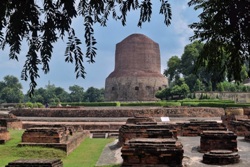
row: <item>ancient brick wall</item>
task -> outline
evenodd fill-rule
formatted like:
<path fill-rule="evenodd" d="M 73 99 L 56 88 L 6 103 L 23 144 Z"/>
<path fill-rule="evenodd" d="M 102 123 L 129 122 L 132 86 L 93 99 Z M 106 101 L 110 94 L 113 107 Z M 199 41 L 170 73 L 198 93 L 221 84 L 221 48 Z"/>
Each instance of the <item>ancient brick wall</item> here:
<path fill-rule="evenodd" d="M 9 132 L 6 127 L 0 127 L 0 144 L 3 143 L 4 143 L 8 140 L 10 139 L 10 136 Z"/>
<path fill-rule="evenodd" d="M 120 129 L 119 130 L 119 144 L 122 145 L 127 141 L 134 138 L 173 138 L 177 139 L 177 132 L 173 127 L 172 125 L 139 125 L 125 124 L 127 125 L 122 125 Z"/>
<path fill-rule="evenodd" d="M 171 108 L 163 107 L 83 107 L 81 108 L 57 108 L 25 109 L 16 109 L 11 111 L 14 115 L 19 116 L 26 117 L 24 116 L 33 117 L 132 117 L 136 116 L 165 117 L 167 116 L 172 117 L 219 117 L 224 114 L 224 108 L 195 107 L 175 107 Z"/>
<path fill-rule="evenodd" d="M 132 76 L 124 76 L 122 77 L 116 77 L 108 78 L 106 79 L 105 88 L 105 100 L 108 101 L 154 101 L 158 100 L 155 96 L 156 92 L 167 87 L 167 80 L 165 77 L 161 76 L 142 77 Z"/>
<path fill-rule="evenodd" d="M 16 129 L 22 129 L 22 122 L 19 120 L 15 120 L 11 121 L 11 120 L 7 122 L 7 128 Z"/>
<path fill-rule="evenodd" d="M 22 136 L 22 142 L 29 143 L 61 143 L 66 141 L 66 136 L 67 136 L 66 132 L 63 128 L 59 128 L 43 127 L 39 127 L 35 128 L 30 128 L 25 131 Z"/>
<path fill-rule="evenodd" d="M 80 145 L 80 144 L 84 139 L 85 138 L 89 136 L 89 132 L 88 131 L 84 131 L 81 129 L 76 129 L 75 130 L 73 126 L 46 126 L 42 127 L 37 127 L 26 129 L 22 136 L 22 143 L 19 143 L 19 146 L 38 146 L 51 147 L 60 149 L 64 151 L 68 154 L 71 152 Z"/>
<path fill-rule="evenodd" d="M 85 138 L 90 134 L 87 133 L 78 133 L 74 135 L 74 139 L 68 139 L 70 140 L 67 145 L 67 151 L 66 149 L 67 154 L 68 154 L 78 147 L 84 139 Z"/>

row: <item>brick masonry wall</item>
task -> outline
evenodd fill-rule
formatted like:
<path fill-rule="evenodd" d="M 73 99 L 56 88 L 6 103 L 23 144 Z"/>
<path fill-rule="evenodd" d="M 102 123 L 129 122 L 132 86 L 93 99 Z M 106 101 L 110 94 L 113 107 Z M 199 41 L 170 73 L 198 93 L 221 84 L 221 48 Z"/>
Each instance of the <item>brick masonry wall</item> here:
<path fill-rule="evenodd" d="M 167 87 L 167 78 L 166 78 L 162 76 L 157 76 L 153 74 L 151 75 L 153 76 L 144 77 L 146 76 L 140 77 L 142 76 L 133 76 L 111 77 L 106 79 L 105 88 L 105 100 L 108 101 L 154 101 L 158 100 L 155 96 L 156 92 Z"/>
<path fill-rule="evenodd" d="M 6 141 L 10 139 L 10 135 L 8 130 L 4 127 L 0 127 L 0 141 Z"/>
<path fill-rule="evenodd" d="M 54 108 L 32 109 L 15 109 L 10 112 L 17 116 L 28 117 L 129 117 L 140 116 L 161 117 L 168 117 L 166 116 L 173 117 L 219 117 L 224 114 L 224 108 L 195 107 L 175 107 L 171 108 L 163 107 L 84 107 L 80 108 Z"/>
<path fill-rule="evenodd" d="M 155 94 L 159 89 L 162 89 L 168 86 L 168 82 L 167 78 L 162 75 L 160 69 L 160 51 L 158 43 L 155 42 L 149 38 L 144 35 L 140 34 L 132 34 L 116 45 L 115 58 L 115 68 L 113 72 L 106 78 L 105 87 L 105 101 L 156 101 Z"/>
<path fill-rule="evenodd" d="M 22 129 L 22 122 L 19 120 L 15 120 L 17 121 L 11 121 L 7 122 L 7 127 L 13 129 Z"/>

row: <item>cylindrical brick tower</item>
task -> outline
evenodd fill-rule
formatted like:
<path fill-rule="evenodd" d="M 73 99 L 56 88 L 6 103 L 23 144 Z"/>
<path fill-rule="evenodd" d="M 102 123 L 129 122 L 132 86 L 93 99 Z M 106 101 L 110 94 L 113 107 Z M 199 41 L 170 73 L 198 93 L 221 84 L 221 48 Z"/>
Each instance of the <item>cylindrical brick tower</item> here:
<path fill-rule="evenodd" d="M 160 72 L 160 54 L 159 45 L 155 42 L 146 36 L 141 34 L 132 34 L 116 45 L 115 60 L 115 68 L 113 72 L 106 78 L 105 89 L 105 101 L 153 101 L 157 100 L 155 97 L 155 93 L 159 90 L 163 89 L 168 86 L 168 82 L 167 78 L 163 76 Z"/>

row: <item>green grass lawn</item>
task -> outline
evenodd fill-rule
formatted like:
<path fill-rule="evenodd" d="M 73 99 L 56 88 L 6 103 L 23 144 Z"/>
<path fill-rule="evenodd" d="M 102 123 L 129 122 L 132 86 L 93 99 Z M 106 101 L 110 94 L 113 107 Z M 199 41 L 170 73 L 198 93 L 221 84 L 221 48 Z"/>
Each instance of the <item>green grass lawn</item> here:
<path fill-rule="evenodd" d="M 64 167 L 94 167 L 100 156 L 105 145 L 113 141 L 115 139 L 93 139 L 87 138 L 82 142 L 80 146 L 67 156 L 65 152 L 58 149 L 49 148 L 41 147 L 32 147 L 28 146 L 22 147 L 17 147 L 17 144 L 21 142 L 21 136 L 24 131 L 22 130 L 10 130 L 11 139 L 4 144 L 0 146 L 0 167 L 4 167 L 10 162 L 19 159 L 35 159 L 40 158 L 40 159 L 44 158 L 49 159 L 58 158 L 62 159 Z M 110 165 L 109 167 L 117 167 L 120 165 Z"/>

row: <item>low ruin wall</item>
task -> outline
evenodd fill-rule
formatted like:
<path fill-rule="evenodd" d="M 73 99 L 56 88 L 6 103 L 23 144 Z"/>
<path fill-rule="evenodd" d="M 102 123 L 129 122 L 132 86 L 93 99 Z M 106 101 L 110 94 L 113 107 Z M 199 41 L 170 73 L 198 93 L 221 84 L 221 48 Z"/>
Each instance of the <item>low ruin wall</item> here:
<path fill-rule="evenodd" d="M 64 108 L 54 108 L 32 109 L 15 109 L 10 112 L 16 116 L 23 117 L 128 117 L 141 116 L 162 117 L 219 117 L 224 114 L 224 108 L 195 107 L 175 107 L 171 108 L 163 107 L 91 107 L 73 108 Z"/>

